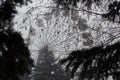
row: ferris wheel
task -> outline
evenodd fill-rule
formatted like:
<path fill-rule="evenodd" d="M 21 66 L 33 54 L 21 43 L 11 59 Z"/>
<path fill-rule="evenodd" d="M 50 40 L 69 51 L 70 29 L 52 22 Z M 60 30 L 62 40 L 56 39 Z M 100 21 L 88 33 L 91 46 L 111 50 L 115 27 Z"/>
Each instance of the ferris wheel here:
<path fill-rule="evenodd" d="M 30 48 L 32 58 L 36 61 L 38 56 L 38 51 L 44 47 L 47 46 L 49 47 L 49 50 L 53 50 L 52 51 L 57 58 L 59 57 L 60 58 L 67 56 L 71 51 L 78 49 L 79 46 L 79 49 L 81 44 L 82 46 L 82 41 L 83 39 L 81 37 L 81 33 L 77 27 L 73 27 L 74 25 L 74 23 L 70 17 L 66 17 L 62 16 L 62 12 L 60 15 L 59 13 L 59 17 L 55 17 L 57 16 L 53 13 L 44 13 L 44 15 L 41 15 L 41 13 L 37 8 L 29 13 L 23 14 L 19 14 L 17 19 L 18 19 L 16 23 L 16 29 L 19 30 L 25 39 L 27 43 L 29 42 L 29 50 Z M 29 41 L 28 40 L 29 38 Z"/>
<path fill-rule="evenodd" d="M 24 13 L 18 13 L 18 14 L 15 19 L 15 30 L 19 31 L 22 35 L 28 45 L 31 52 L 31 56 L 34 60 L 36 64 L 38 56 L 39 55 L 39 51 L 45 47 L 48 46 L 49 50 L 51 50 L 56 58 L 59 59 L 64 58 L 62 57 L 68 56 L 71 51 L 84 48 L 88 48 L 94 46 L 101 43 L 102 42 L 108 42 L 113 40 L 114 36 L 118 35 L 119 37 L 119 33 L 118 32 L 120 28 L 116 26 L 112 27 L 107 27 L 106 22 L 101 24 L 101 22 L 99 21 L 92 21 L 92 23 L 95 22 L 95 23 L 93 26 L 93 27 L 87 25 L 87 21 L 79 16 L 79 12 L 69 11 L 60 9 L 53 6 L 50 6 L 52 3 L 43 4 L 43 2 L 39 2 L 33 6 L 28 7 L 27 11 Z M 102 26 L 97 25 L 100 23 Z M 108 25 L 111 26 L 111 24 Z M 108 41 L 105 40 L 108 39 Z M 112 32 L 107 32 L 110 31 Z M 45 6 L 46 5 L 48 6 Z M 106 38 L 107 37 L 109 38 Z"/>
<path fill-rule="evenodd" d="M 29 46 L 29 50 L 30 48 L 32 58 L 37 62 L 38 54 L 39 56 L 39 51 L 45 47 L 48 46 L 49 50 L 51 50 L 56 58 L 59 59 L 68 55 L 71 51 L 84 48 L 89 48 L 87 47 L 93 46 L 93 44 L 97 43 L 98 39 L 93 37 L 92 33 L 98 37 L 95 30 L 91 30 L 89 26 L 88 28 L 87 22 L 86 20 L 80 17 L 79 16 L 79 12 L 70 11 L 64 10 L 59 9 L 52 6 L 48 6 L 52 4 L 50 4 L 47 6 L 41 6 L 43 5 L 41 1 L 41 4 L 36 4 L 33 6 L 29 7 L 26 13 L 19 13 L 16 18 L 15 21 L 15 29 L 20 32 L 24 38 L 26 42 Z M 44 5 L 48 5 L 46 4 L 44 4 Z"/>

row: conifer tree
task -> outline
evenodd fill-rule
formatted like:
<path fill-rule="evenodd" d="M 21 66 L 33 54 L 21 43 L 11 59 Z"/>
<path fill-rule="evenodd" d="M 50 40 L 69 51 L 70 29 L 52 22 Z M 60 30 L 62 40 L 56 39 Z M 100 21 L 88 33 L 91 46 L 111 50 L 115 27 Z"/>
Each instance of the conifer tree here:
<path fill-rule="evenodd" d="M 31 58 L 30 57 L 30 53 L 26 44 L 25 44 L 23 39 L 19 33 L 14 31 L 13 28 L 13 19 L 16 13 L 17 13 L 16 8 L 16 6 L 21 6 L 31 1 L 29 0 L 1 0 L 0 3 L 1 3 L 0 6 L 0 80 L 20 80 L 20 76 L 24 75 L 26 73 L 30 73 L 31 67 L 33 66 L 33 62 Z"/>

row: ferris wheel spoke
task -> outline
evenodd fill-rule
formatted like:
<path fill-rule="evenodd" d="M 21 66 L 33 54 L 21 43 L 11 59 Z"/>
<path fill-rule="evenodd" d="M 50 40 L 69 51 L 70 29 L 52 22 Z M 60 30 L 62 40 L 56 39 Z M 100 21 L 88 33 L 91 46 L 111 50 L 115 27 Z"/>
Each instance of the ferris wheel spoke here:
<path fill-rule="evenodd" d="M 33 51 L 35 52 L 32 52 L 31 56 L 34 56 L 39 53 L 37 51 Z"/>
<path fill-rule="evenodd" d="M 51 36 L 52 39 L 54 39 L 54 40 L 51 40 L 52 42 L 49 43 L 50 45 L 52 43 L 55 41 L 59 38 L 59 35 L 57 36 L 56 35 Z M 64 19 L 63 21 L 66 20 Z M 62 23 L 59 25 L 60 26 Z M 53 38 L 54 36 L 55 38 Z M 51 30 L 53 30 L 51 29 Z M 52 31 L 53 32 L 53 31 Z M 55 32 L 54 33 L 55 33 Z"/>
<path fill-rule="evenodd" d="M 51 47 L 62 44 L 62 43 L 66 42 L 71 39 L 74 39 L 75 37 L 76 36 L 71 36 L 73 37 L 70 37 L 62 41 L 52 45 L 53 46 L 49 46 Z"/>
<path fill-rule="evenodd" d="M 44 32 L 45 36 L 45 43 L 48 44 L 49 40 L 48 34 L 49 36 L 48 30 L 46 30 L 45 34 Z"/>
<path fill-rule="evenodd" d="M 56 35 L 52 35 L 51 38 L 51 39 L 48 44 L 49 45 L 53 44 L 54 40 L 55 42 L 58 37 Z"/>
<path fill-rule="evenodd" d="M 55 46 L 54 51 L 56 48 L 57 50 L 61 49 L 65 49 L 67 47 L 71 48 L 69 47 L 71 46 L 75 43 L 69 43 L 69 45 L 65 45 L 61 47 L 57 47 L 57 48 Z M 70 50 L 65 50 L 68 51 Z"/>
<path fill-rule="evenodd" d="M 38 57 L 38 52 L 34 52 L 34 54 L 32 51 L 31 56 L 32 57 L 35 59 Z"/>
<path fill-rule="evenodd" d="M 48 44 L 51 45 L 55 42 L 56 44 L 57 40 L 60 40 L 61 38 L 57 36 L 55 38 L 55 35 L 53 39 L 55 40 L 50 40 L 52 41 Z"/>
<path fill-rule="evenodd" d="M 40 40 L 36 39 L 35 40 L 32 44 L 37 47 L 37 49 L 41 48 L 43 44 L 43 41 L 39 39 Z"/>
<path fill-rule="evenodd" d="M 54 35 L 54 31 L 51 29 L 49 29 L 48 32 L 47 37 L 46 37 L 49 45 L 49 43 L 51 43 L 54 38 L 53 35 Z"/>
<path fill-rule="evenodd" d="M 46 45 L 46 38 L 44 33 L 40 36 L 42 37 L 38 39 L 39 43 L 41 43 L 41 47 L 42 45 Z"/>
<path fill-rule="evenodd" d="M 60 40 L 67 35 L 67 29 L 63 31 L 55 37 L 57 38 L 53 40 L 52 40 L 51 44 L 54 42 L 60 42 L 56 40 Z M 69 29 L 68 28 L 68 30 L 69 30 Z"/>
<path fill-rule="evenodd" d="M 51 40 L 53 41 L 48 44 L 50 45 L 54 43 L 52 42 L 59 42 L 56 40 L 60 40 L 59 41 L 64 37 L 65 37 L 66 33 L 58 35 L 57 35 L 54 40 Z"/>

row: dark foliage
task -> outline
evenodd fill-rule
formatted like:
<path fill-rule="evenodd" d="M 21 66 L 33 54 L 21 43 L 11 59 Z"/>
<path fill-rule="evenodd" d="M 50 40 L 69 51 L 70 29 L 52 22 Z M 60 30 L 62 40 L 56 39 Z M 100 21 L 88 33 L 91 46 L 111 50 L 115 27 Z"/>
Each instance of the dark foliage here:
<path fill-rule="evenodd" d="M 108 0 L 108 3 L 110 3 L 108 7 L 108 10 L 105 12 L 107 13 L 101 14 L 102 17 L 112 22 L 120 23 L 120 1 L 112 0 Z M 88 9 L 91 9 L 91 5 L 94 3 L 98 5 L 98 6 L 104 2 L 104 0 L 54 0 L 54 1 L 57 5 L 58 6 L 63 6 L 65 8 L 72 9 L 70 8 L 77 7 L 77 3 L 80 2 L 85 5 Z"/>
<path fill-rule="evenodd" d="M 113 80 L 120 80 L 120 77 L 117 76 L 120 76 L 119 67 L 120 69 L 120 42 L 118 42 L 112 45 L 109 45 L 105 47 L 103 46 L 94 47 L 90 49 L 87 49 L 74 51 L 69 55 L 70 56 L 60 61 L 62 62 L 59 62 L 63 64 L 67 62 L 68 62 L 67 67 L 66 65 L 67 71 L 71 66 L 72 68 L 72 76 L 74 76 L 74 74 L 79 67 L 80 71 L 80 75 L 79 79 L 82 80 L 88 79 L 91 80 L 107 80 L 108 77 L 111 76 L 113 77 Z"/>
<path fill-rule="evenodd" d="M 28 72 L 29 74 L 31 65 L 33 63 L 31 58 L 30 57 L 30 53 L 27 47 L 24 43 L 24 41 L 19 33 L 15 32 L 10 32 L 9 34 L 4 32 L 0 32 L 0 55 L 1 53 L 0 58 L 0 79 L 7 80 L 17 80 L 19 79 L 18 76 L 22 75 L 26 72 Z"/>
<path fill-rule="evenodd" d="M 120 1 L 115 1 L 111 3 L 110 4 L 108 7 L 108 13 L 105 14 L 101 17 L 105 18 L 110 21 L 120 23 Z"/>
<path fill-rule="evenodd" d="M 0 80 L 19 80 L 19 76 L 25 75 L 23 74 L 26 73 L 30 73 L 31 67 L 33 66 L 33 62 L 31 58 L 30 57 L 30 53 L 27 46 L 24 44 L 24 40 L 23 39 L 19 33 L 13 31 L 13 25 L 14 25 L 12 21 L 12 18 L 13 20 L 15 14 L 17 13 L 16 9 L 15 9 L 17 5 L 20 6 L 21 6 L 30 1 L 31 0 L 1 0 L 0 3 L 1 1 L 0 8 Z"/>
<path fill-rule="evenodd" d="M 89 8 L 91 7 L 92 3 L 96 3 L 98 6 L 100 4 L 100 0 L 54 0 L 54 1 L 57 5 L 58 6 L 69 7 L 67 8 L 71 7 L 75 7 L 73 6 L 77 7 L 77 3 L 80 2 L 81 2 L 86 6 Z"/>
<path fill-rule="evenodd" d="M 29 2 L 31 2 L 31 0 L 1 0 L 0 11 L 0 20 L 5 21 L 6 20 L 10 20 L 15 16 L 13 16 L 16 12 L 17 14 L 16 7 L 17 6 L 21 6 L 28 3 Z"/>

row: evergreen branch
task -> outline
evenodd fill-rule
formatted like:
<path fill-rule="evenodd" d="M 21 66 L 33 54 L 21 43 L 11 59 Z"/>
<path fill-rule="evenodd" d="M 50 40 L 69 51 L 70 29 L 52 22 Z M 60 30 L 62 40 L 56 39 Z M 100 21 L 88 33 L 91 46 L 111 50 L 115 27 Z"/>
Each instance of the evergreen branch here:
<path fill-rule="evenodd" d="M 73 77 L 78 67 L 81 67 L 80 74 L 81 80 L 84 80 L 86 78 L 91 80 L 94 79 L 98 78 L 96 79 L 99 80 L 104 78 L 104 77 L 108 78 L 111 75 L 117 76 L 118 72 L 120 74 L 118 69 L 120 68 L 120 53 L 119 55 L 120 51 L 120 42 L 118 42 L 116 43 L 111 45 L 103 46 L 94 47 L 90 49 L 86 49 L 74 51 L 66 58 L 60 61 L 62 62 L 59 63 L 63 64 L 68 62 L 68 65 L 66 67 L 68 70 L 71 66 L 72 68 L 72 75 Z"/>

